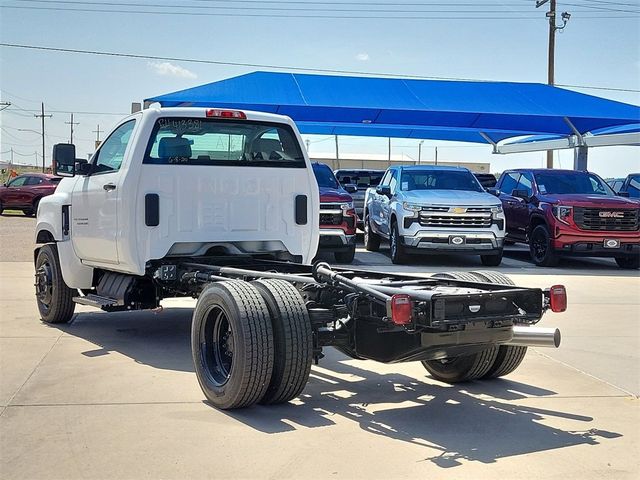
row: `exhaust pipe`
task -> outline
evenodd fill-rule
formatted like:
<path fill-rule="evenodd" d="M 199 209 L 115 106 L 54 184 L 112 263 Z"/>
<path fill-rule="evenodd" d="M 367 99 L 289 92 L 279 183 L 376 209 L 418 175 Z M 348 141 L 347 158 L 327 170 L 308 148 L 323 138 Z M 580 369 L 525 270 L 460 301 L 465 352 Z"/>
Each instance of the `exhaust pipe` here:
<path fill-rule="evenodd" d="M 540 347 L 545 347 L 558 348 L 561 342 L 561 334 L 559 329 L 555 328 L 545 328 L 525 326 L 513 326 L 513 338 L 505 344 L 510 345 Z"/>

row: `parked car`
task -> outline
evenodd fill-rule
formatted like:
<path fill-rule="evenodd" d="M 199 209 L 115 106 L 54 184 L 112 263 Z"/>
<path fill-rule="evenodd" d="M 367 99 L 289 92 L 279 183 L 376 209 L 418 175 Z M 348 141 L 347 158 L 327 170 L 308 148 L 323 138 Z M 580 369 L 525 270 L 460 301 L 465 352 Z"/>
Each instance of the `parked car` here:
<path fill-rule="evenodd" d="M 372 251 L 378 250 L 381 239 L 389 239 L 392 263 L 405 263 L 408 253 L 462 253 L 480 255 L 483 264 L 487 266 L 498 266 L 502 261 L 505 221 L 501 204 L 494 196 L 485 191 L 471 172 L 467 168 L 432 166 L 395 166 L 388 169 L 378 187 L 367 189 L 364 215 L 365 247 Z"/>
<path fill-rule="evenodd" d="M 10 180 L 4 185 L 0 187 L 0 215 L 5 209 L 22 210 L 25 215 L 32 216 L 36 214 L 40 200 L 44 197 L 53 194 L 62 178 L 48 174 L 32 173 L 18 176 Z"/>
<path fill-rule="evenodd" d="M 616 191 L 619 195 L 628 197 L 634 199 L 640 199 L 640 173 L 634 173 L 627 176 L 623 181 L 621 185 L 617 191 Z"/>
<path fill-rule="evenodd" d="M 356 223 L 357 219 L 352 197 L 340 184 L 329 166 L 321 163 L 313 163 L 313 170 L 318 184 L 320 195 L 320 228 L 319 251 L 332 252 L 337 262 L 342 263 L 350 263 L 354 260 L 356 245 Z"/>
<path fill-rule="evenodd" d="M 529 243 L 531 259 L 537 266 L 556 266 L 560 255 L 574 255 L 594 257 L 614 257 L 620 268 L 638 268 L 640 257 L 640 210 L 638 202 L 618 196 L 603 179 L 592 173 L 582 171 L 535 169 L 518 169 L 504 172 L 496 186 L 498 195 L 502 202 L 507 222 L 507 240 Z"/>
<path fill-rule="evenodd" d="M 481 185 L 486 189 L 492 188 L 496 186 L 497 180 L 494 174 L 488 173 L 473 173 L 478 180 Z"/>
<path fill-rule="evenodd" d="M 370 187 L 376 187 L 380 182 L 386 170 L 362 169 L 340 169 L 335 171 L 335 175 L 342 186 L 349 189 L 354 188 L 350 192 L 354 202 L 355 209 L 358 219 L 357 226 L 362 229 L 363 227 L 363 221 L 364 201 L 366 190 Z"/>

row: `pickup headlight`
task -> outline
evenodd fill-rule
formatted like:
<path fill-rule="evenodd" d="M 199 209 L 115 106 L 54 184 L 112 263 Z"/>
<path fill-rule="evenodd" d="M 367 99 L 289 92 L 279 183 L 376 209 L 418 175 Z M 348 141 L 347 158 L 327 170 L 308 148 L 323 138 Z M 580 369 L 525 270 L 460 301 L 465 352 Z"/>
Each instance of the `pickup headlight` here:
<path fill-rule="evenodd" d="M 493 206 L 491 209 L 492 216 L 493 218 L 497 218 L 499 215 L 503 213 L 503 209 L 502 205 L 497 205 L 499 206 Z"/>
<path fill-rule="evenodd" d="M 573 208 L 570 206 L 561 206 L 557 205 L 552 207 L 552 212 L 554 216 L 560 221 L 568 225 L 568 221 L 572 216 L 572 212 Z"/>
<path fill-rule="evenodd" d="M 353 202 L 345 202 L 340 204 L 341 209 L 345 212 L 349 210 L 353 210 L 354 209 L 354 205 Z"/>
<path fill-rule="evenodd" d="M 408 211 L 416 213 L 422 210 L 422 205 L 414 204 L 407 202 L 403 202 L 403 208 Z"/>

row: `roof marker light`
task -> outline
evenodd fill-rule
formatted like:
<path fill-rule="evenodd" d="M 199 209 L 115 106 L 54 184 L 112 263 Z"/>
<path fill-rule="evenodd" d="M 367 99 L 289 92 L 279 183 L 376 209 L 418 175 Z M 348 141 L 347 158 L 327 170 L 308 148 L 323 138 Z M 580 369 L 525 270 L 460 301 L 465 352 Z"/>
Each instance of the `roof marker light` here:
<path fill-rule="evenodd" d="M 245 112 L 234 110 L 207 109 L 206 113 L 206 117 L 211 118 L 222 118 L 243 119 L 247 119 Z"/>

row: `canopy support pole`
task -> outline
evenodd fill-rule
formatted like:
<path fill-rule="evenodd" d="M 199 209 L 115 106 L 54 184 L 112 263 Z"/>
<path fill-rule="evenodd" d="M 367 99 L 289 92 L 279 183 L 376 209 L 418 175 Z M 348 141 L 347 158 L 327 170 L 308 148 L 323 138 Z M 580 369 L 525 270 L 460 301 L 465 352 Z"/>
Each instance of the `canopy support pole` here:
<path fill-rule="evenodd" d="M 498 151 L 498 147 L 497 143 L 493 140 L 486 134 L 485 133 L 480 131 L 481 132 L 478 132 L 486 141 L 492 145 L 493 149 L 493 153 L 499 153 Z"/>
<path fill-rule="evenodd" d="M 564 117 L 564 120 L 571 129 L 576 137 L 577 137 L 578 142 L 578 146 L 581 146 L 585 145 L 585 144 L 583 136 L 579 131 L 573 124 L 568 117 Z"/>
<path fill-rule="evenodd" d="M 586 171 L 588 166 L 588 147 L 583 145 L 574 148 L 574 170 L 581 171 Z"/>

